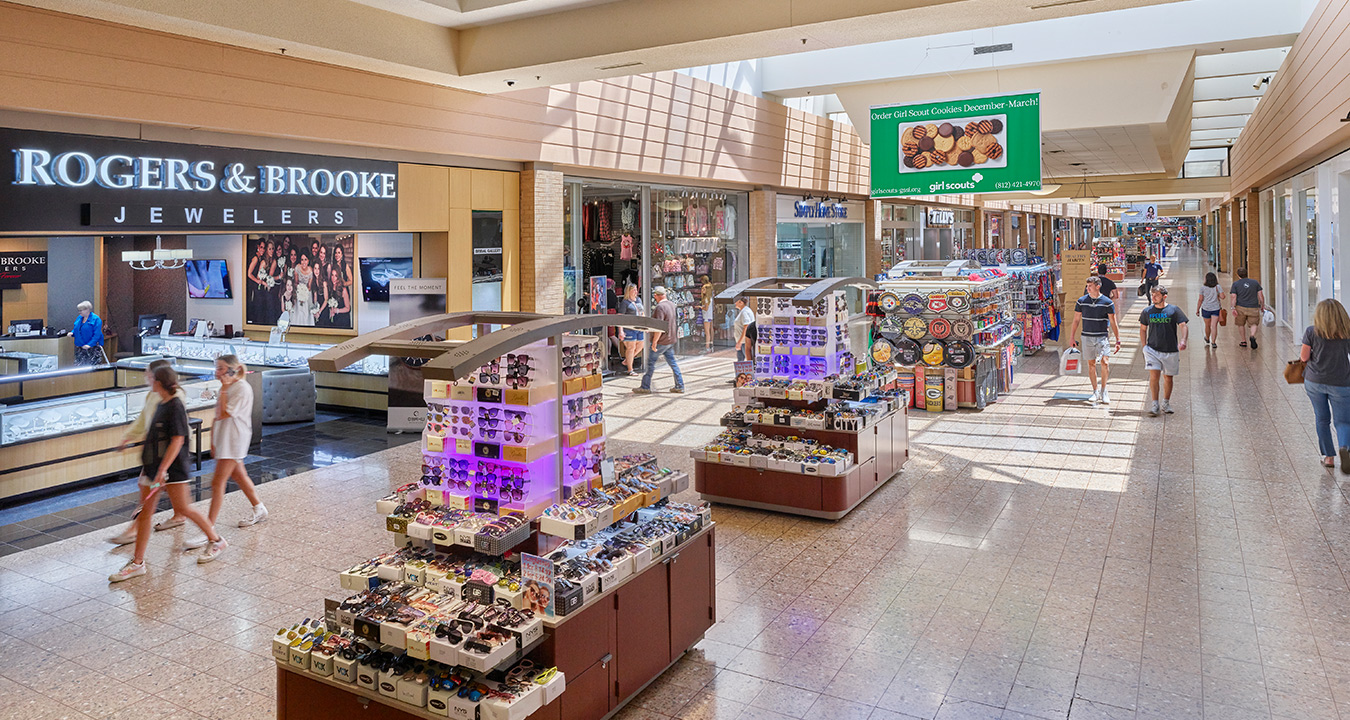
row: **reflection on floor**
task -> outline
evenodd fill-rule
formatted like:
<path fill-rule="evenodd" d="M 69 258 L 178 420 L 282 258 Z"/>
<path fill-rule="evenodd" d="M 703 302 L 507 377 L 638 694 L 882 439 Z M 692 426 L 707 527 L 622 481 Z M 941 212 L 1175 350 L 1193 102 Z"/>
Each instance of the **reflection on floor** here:
<path fill-rule="evenodd" d="M 1086 379 L 1056 377 L 1054 353 L 1031 358 L 1019 374 L 1017 391 L 986 411 L 911 415 L 912 454 L 906 470 L 839 523 L 717 506 L 719 620 L 702 642 L 617 716 L 620 720 L 986 718 L 1336 718 L 1350 715 L 1350 593 L 1343 568 L 1350 558 L 1350 501 L 1344 476 L 1319 467 L 1307 399 L 1279 376 L 1294 341 L 1289 331 L 1265 329 L 1260 350 L 1238 348 L 1232 327 L 1224 329 L 1219 348 L 1186 350 L 1170 416 L 1147 418 L 1136 305 L 1125 321 L 1125 350 L 1116 362 L 1109 407 L 1089 407 Z M 259 719 L 274 716 L 274 673 L 268 641 L 277 626 L 315 614 L 325 597 L 344 597 L 335 572 L 390 545 L 388 534 L 373 515 L 373 501 L 417 471 L 418 454 L 407 445 L 273 482 L 260 489 L 273 517 L 256 528 L 221 530 L 232 544 L 216 563 L 200 566 L 179 548 L 183 530 L 155 534 L 148 555 L 150 575 L 112 588 L 104 580 L 128 555 L 92 533 L 0 558 L 0 718 Z M 649 448 L 668 464 L 688 467 L 687 448 L 713 437 L 730 399 L 730 360 L 714 357 L 685 362 L 687 395 L 630 396 L 636 377 L 605 385 L 612 453 Z M 1192 252 L 1170 268 L 1173 303 L 1194 309 L 1200 269 Z M 222 517 L 245 511 L 243 499 L 232 494 Z M 669 388 L 669 371 L 661 367 L 654 387 Z"/>
<path fill-rule="evenodd" d="M 416 434 L 388 434 L 383 417 L 338 415 L 320 412 L 315 422 L 264 426 L 262 442 L 252 448 L 245 464 L 251 478 L 260 484 L 349 460 L 417 440 Z M 97 485 L 5 508 L 0 510 L 0 556 L 45 545 L 63 539 L 125 523 L 135 510 L 139 499 L 135 477 Z M 208 498 L 214 462 L 206 460 L 200 472 L 195 472 L 191 486 L 194 499 Z M 167 496 L 161 495 L 157 507 L 162 510 L 170 508 Z M 234 494 L 238 487 L 231 481 L 227 491 Z"/>

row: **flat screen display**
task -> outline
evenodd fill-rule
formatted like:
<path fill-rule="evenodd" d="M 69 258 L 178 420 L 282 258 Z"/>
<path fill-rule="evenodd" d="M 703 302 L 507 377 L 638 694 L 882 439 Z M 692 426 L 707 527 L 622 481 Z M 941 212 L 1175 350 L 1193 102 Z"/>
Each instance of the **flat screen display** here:
<path fill-rule="evenodd" d="M 201 299 L 232 299 L 231 282 L 226 260 L 218 260 L 188 260 L 185 266 L 189 298 Z"/>
<path fill-rule="evenodd" d="M 390 258 L 369 258 L 363 257 L 359 259 L 362 282 L 363 297 L 368 302 L 389 302 L 389 284 L 391 280 L 414 277 L 412 257 Z"/>

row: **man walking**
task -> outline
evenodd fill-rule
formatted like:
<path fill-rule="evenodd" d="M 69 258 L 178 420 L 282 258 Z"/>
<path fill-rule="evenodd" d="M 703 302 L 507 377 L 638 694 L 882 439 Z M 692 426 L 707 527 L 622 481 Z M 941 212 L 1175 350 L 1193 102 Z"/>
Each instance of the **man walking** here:
<path fill-rule="evenodd" d="M 1108 328 L 1115 337 L 1114 352 L 1119 352 L 1121 345 L 1118 322 L 1113 301 L 1102 292 L 1102 279 L 1096 276 L 1087 278 L 1087 293 L 1078 299 L 1070 336 L 1073 346 L 1079 346 L 1077 339 L 1080 325 L 1082 326 L 1082 351 L 1093 392 L 1090 401 L 1093 405 L 1099 403 L 1110 404 L 1105 382 L 1109 379 L 1108 358 L 1112 351 L 1108 341 Z M 1100 362 L 1101 382 L 1098 386 L 1098 362 Z"/>
<path fill-rule="evenodd" d="M 651 315 L 652 319 L 665 322 L 665 331 L 655 331 L 651 340 L 651 354 L 639 388 L 634 389 L 634 394 L 650 394 L 652 381 L 657 359 L 663 356 L 671 367 L 674 377 L 675 385 L 669 392 L 676 393 L 684 393 L 684 388 L 682 376 L 676 361 L 674 349 L 677 336 L 677 311 L 675 305 L 667 299 L 667 290 L 662 285 L 652 289 L 652 296 L 655 303 Z"/>
<path fill-rule="evenodd" d="M 1179 373 L 1180 351 L 1186 349 L 1188 335 L 1187 318 L 1180 308 L 1167 302 L 1168 289 L 1164 286 L 1156 286 L 1151 289 L 1152 304 L 1140 313 L 1141 341 L 1144 346 L 1145 367 L 1149 372 L 1149 382 L 1151 403 L 1148 415 L 1155 417 L 1160 413 L 1159 388 L 1161 379 L 1162 391 L 1161 413 L 1173 414 L 1170 402 L 1173 386 L 1173 378 Z"/>
<path fill-rule="evenodd" d="M 1107 266 L 1105 263 L 1097 264 L 1097 276 L 1100 281 L 1100 290 L 1101 294 L 1109 299 L 1114 303 L 1118 303 L 1120 300 L 1118 287 L 1116 283 L 1107 277 Z"/>
<path fill-rule="evenodd" d="M 753 311 L 748 308 L 746 298 L 742 296 L 735 299 L 736 314 L 734 320 L 733 327 L 738 361 L 753 360 L 757 338 L 756 316 Z"/>
<path fill-rule="evenodd" d="M 1261 322 L 1265 303 L 1263 288 L 1256 280 L 1248 278 L 1248 272 L 1245 267 L 1236 269 L 1238 279 L 1230 287 L 1235 322 L 1240 328 L 1246 326 L 1246 339 L 1239 344 L 1241 348 L 1249 346 L 1255 350 L 1258 346 L 1256 335 Z"/>
<path fill-rule="evenodd" d="M 1147 290 L 1150 290 L 1157 285 L 1160 277 L 1163 272 L 1163 267 L 1157 263 L 1157 256 L 1150 255 L 1147 260 L 1142 269 L 1142 275 L 1143 283 Z"/>

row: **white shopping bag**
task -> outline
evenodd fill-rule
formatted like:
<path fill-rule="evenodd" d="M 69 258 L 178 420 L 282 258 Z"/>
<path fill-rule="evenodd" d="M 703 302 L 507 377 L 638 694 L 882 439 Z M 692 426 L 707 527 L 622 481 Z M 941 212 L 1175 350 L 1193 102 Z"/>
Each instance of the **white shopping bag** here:
<path fill-rule="evenodd" d="M 1071 348 L 1060 351 L 1060 375 L 1077 375 L 1081 373 L 1081 352 L 1076 348 Z"/>
<path fill-rule="evenodd" d="M 1276 317 L 1272 310 L 1266 308 L 1263 313 L 1262 319 L 1265 326 L 1272 327 L 1275 325 Z"/>

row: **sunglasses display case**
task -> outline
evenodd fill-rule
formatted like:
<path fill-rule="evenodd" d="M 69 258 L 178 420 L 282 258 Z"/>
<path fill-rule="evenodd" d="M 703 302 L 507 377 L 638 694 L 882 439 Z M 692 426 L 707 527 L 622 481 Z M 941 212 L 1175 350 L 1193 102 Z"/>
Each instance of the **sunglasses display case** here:
<path fill-rule="evenodd" d="M 982 408 L 1011 390 L 1016 352 L 1027 328 L 1026 286 L 1031 277 L 1003 267 L 984 267 L 972 260 L 949 261 L 907 261 L 891 269 L 870 302 L 877 317 L 874 355 L 885 355 L 902 374 L 902 386 L 909 390 L 913 407 L 935 412 Z M 1054 311 L 1052 305 L 1038 305 L 1038 311 Z M 1048 318 L 1041 324 L 1042 330 L 1057 320 Z"/>
<path fill-rule="evenodd" d="M 908 455 L 906 398 L 896 387 L 899 376 L 888 363 L 877 362 L 872 350 L 871 317 L 852 313 L 844 286 L 874 287 L 861 277 L 823 280 L 802 290 L 796 279 L 762 278 L 728 290 L 727 295 L 743 297 L 756 314 L 758 336 L 751 380 L 734 389 L 735 407 L 722 418 L 727 430 L 706 446 L 690 451 L 695 463 L 695 485 L 704 500 L 828 519 L 842 518 L 901 469 Z"/>

